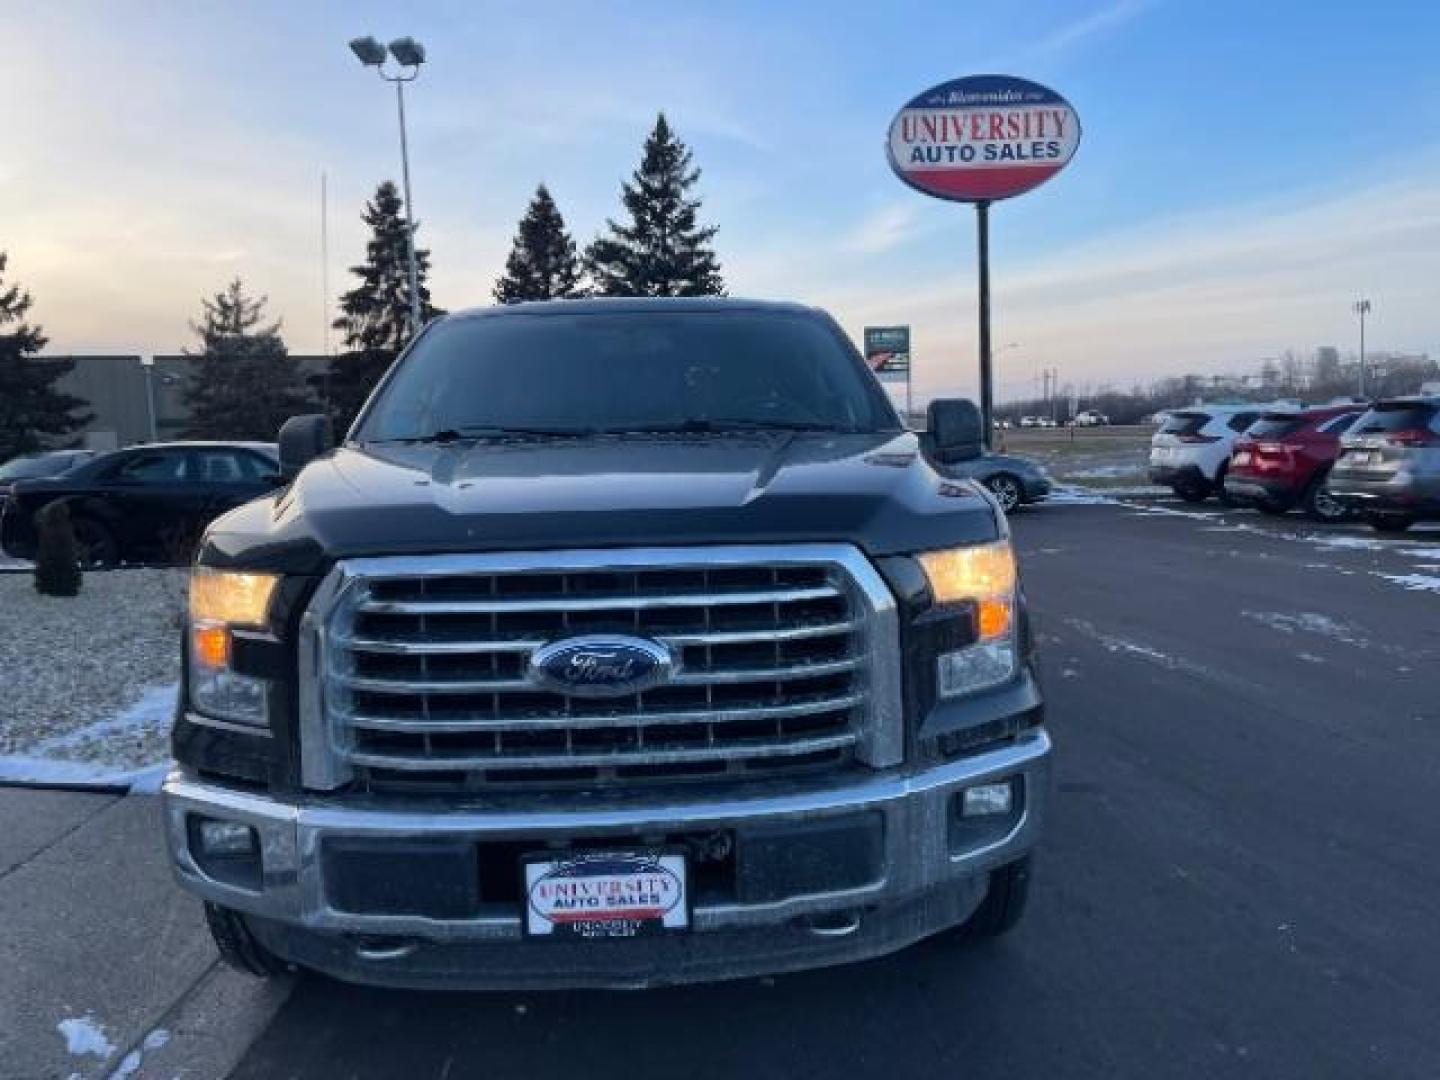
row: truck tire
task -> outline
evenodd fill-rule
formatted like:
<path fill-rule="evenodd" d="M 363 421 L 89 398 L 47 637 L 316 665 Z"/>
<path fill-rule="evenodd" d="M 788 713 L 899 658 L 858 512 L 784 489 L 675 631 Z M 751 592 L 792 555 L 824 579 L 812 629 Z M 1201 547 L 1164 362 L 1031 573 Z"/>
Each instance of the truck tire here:
<path fill-rule="evenodd" d="M 109 528 L 94 518 L 83 514 L 74 516 L 72 526 L 76 541 L 81 567 L 88 569 L 112 569 L 120 563 L 119 546 Z"/>
<path fill-rule="evenodd" d="M 291 970 L 290 966 L 254 938 L 244 920 L 237 912 L 206 902 L 204 906 L 207 925 L 221 958 L 228 966 L 248 975 L 264 979 L 276 977 Z"/>
<path fill-rule="evenodd" d="M 987 895 L 978 908 L 960 928 L 960 933 L 969 940 L 984 940 L 999 937 L 1015 927 L 1027 908 L 1031 873 L 1031 856 L 1027 856 L 992 871 Z"/>

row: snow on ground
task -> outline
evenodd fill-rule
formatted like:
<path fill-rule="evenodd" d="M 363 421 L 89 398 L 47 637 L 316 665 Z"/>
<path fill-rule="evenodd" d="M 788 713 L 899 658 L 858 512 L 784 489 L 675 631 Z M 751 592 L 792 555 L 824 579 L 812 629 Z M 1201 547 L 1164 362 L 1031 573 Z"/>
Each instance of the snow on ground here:
<path fill-rule="evenodd" d="M 1363 646 L 1368 643 L 1352 628 L 1320 613 L 1303 612 L 1291 614 L 1276 612 L 1242 610 L 1241 615 L 1277 631 L 1289 634 L 1301 632 L 1330 638 L 1346 644 Z"/>
<path fill-rule="evenodd" d="M 1424 591 L 1440 593 L 1440 576 L 1435 576 L 1417 573 L 1400 575 L 1375 572 L 1375 576 L 1385 579 L 1410 591 Z"/>
<path fill-rule="evenodd" d="M 179 656 L 184 603 L 184 570 L 132 570 L 86 574 L 80 597 L 59 599 L 36 594 L 29 574 L 0 574 L 0 763 L 0 779 L 55 783 L 83 783 L 150 775 L 168 756 L 168 731 L 179 675 Z"/>
<path fill-rule="evenodd" d="M 93 1056 L 104 1059 L 113 1054 L 116 1048 L 107 1035 L 103 1026 L 96 1022 L 92 1014 L 88 1014 L 82 1017 L 70 1018 L 60 1021 L 57 1025 L 57 1030 L 66 1043 L 67 1052 L 73 1056 Z"/>

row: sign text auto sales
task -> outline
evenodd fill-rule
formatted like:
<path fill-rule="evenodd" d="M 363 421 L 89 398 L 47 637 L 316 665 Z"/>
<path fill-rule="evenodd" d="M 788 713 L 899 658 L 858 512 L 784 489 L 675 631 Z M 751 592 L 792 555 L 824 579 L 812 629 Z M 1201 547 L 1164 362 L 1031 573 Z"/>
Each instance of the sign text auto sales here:
<path fill-rule="evenodd" d="M 893 147 L 897 161 L 912 167 L 977 163 L 1060 162 L 1073 145 L 1073 115 L 1069 109 L 1042 106 L 1007 109 L 939 109 L 909 110 L 900 116 L 895 135 L 898 145 Z"/>

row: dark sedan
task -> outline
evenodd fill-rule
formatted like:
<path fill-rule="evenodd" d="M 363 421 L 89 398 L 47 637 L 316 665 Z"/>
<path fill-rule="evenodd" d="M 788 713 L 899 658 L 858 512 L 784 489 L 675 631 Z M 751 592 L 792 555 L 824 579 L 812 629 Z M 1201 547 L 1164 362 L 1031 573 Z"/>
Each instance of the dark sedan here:
<path fill-rule="evenodd" d="M 98 456 L 96 451 L 76 449 L 32 453 L 15 457 L 0 465 L 0 507 L 2 507 L 13 485 L 18 481 L 58 476 Z"/>
<path fill-rule="evenodd" d="M 212 518 L 273 489 L 280 483 L 277 449 L 270 443 L 189 442 L 140 446 L 105 454 L 52 478 L 16 480 L 0 518 L 0 546 L 11 557 L 33 558 L 36 540 L 34 516 L 42 507 L 61 499 L 68 505 L 83 564 L 103 568 L 125 562 L 176 562 L 188 560 L 189 547 Z"/>

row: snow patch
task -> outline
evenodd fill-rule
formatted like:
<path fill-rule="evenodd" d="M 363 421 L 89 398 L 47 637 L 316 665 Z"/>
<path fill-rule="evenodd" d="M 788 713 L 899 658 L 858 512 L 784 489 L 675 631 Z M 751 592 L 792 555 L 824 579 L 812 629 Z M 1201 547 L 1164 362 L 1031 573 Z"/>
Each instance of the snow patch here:
<path fill-rule="evenodd" d="M 1374 572 L 1374 575 L 1398 585 L 1409 591 L 1420 591 L 1440 593 L 1440 576 L 1434 576 L 1422 574 L 1409 574 L 1399 575 Z"/>
<path fill-rule="evenodd" d="M 1330 638 L 1343 643 L 1364 647 L 1368 643 L 1351 628 L 1323 614 L 1305 612 L 1293 614 L 1246 610 L 1242 610 L 1241 615 L 1270 628 L 1288 634 L 1303 632 Z"/>
<path fill-rule="evenodd" d="M 1095 490 L 1082 487 L 1056 487 L 1043 501 L 1042 505 L 1110 505 L 1115 501 L 1104 493 Z"/>
<path fill-rule="evenodd" d="M 109 1057 L 115 1050 L 115 1046 L 106 1035 L 103 1026 L 95 1021 L 92 1014 L 88 1013 L 84 1017 L 64 1019 L 57 1024 L 57 1029 L 66 1042 L 67 1052 L 73 1056 L 92 1055 L 102 1059 Z"/>
<path fill-rule="evenodd" d="M 124 788 L 134 793 L 156 792 L 170 766 L 166 761 L 129 765 L 116 762 L 113 753 L 107 759 L 105 743 L 112 740 L 132 741 L 139 732 L 166 728 L 172 722 L 179 685 L 168 685 L 148 689 L 138 702 L 107 719 L 35 744 L 32 753 L 21 755 L 0 755 L 0 781 L 41 785 Z M 78 753 L 78 759 L 64 756 Z"/>
<path fill-rule="evenodd" d="M 155 1029 L 146 1036 L 140 1047 L 129 1052 L 114 1071 L 108 1076 L 106 1080 L 127 1080 L 139 1071 L 144 1059 L 145 1052 L 157 1050 L 165 1046 L 170 1040 L 170 1033 L 164 1029 Z"/>
<path fill-rule="evenodd" d="M 121 735 L 127 735 L 147 728 L 168 726 L 172 722 L 179 688 L 177 684 L 150 688 L 146 691 L 138 702 L 110 718 L 36 744 L 34 748 L 40 756 L 76 749 L 90 743 Z"/>
<path fill-rule="evenodd" d="M 1327 534 L 1316 534 L 1302 537 L 1304 541 L 1320 547 L 1343 550 L 1361 550 L 1374 551 L 1383 550 L 1390 546 L 1382 541 L 1367 537 Z"/>

